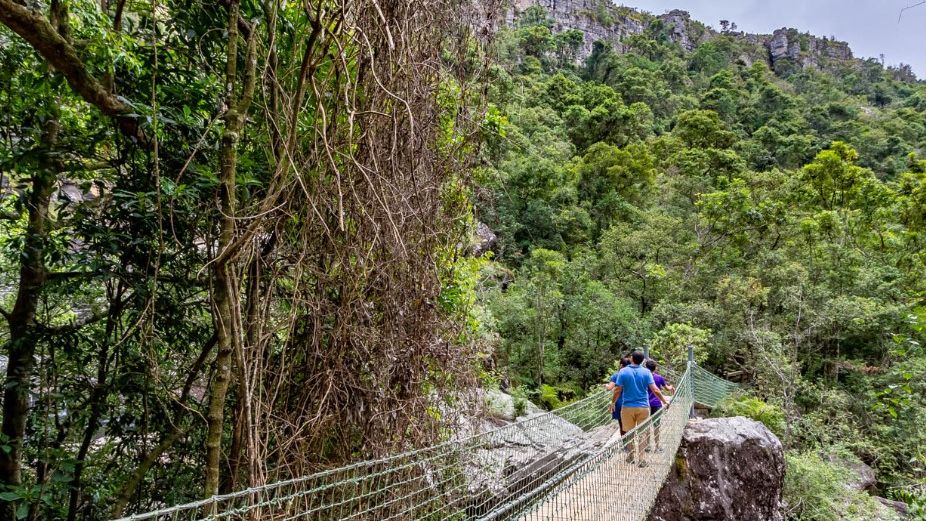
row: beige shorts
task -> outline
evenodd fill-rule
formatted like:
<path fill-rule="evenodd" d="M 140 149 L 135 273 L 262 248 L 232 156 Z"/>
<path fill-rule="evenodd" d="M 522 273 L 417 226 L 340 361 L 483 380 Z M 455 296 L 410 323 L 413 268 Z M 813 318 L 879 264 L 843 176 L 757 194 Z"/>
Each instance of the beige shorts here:
<path fill-rule="evenodd" d="M 645 422 L 650 417 L 650 411 L 649 407 L 625 407 L 627 406 L 621 408 L 621 426 L 625 432 L 629 432 L 637 426 Z"/>

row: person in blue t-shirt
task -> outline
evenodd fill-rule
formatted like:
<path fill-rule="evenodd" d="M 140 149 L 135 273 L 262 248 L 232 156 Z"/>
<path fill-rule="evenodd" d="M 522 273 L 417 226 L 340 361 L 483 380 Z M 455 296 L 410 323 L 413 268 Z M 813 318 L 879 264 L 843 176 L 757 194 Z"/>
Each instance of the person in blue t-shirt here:
<path fill-rule="evenodd" d="M 611 409 L 612 419 L 618 422 L 621 435 L 625 434 L 626 431 L 623 428 L 620 417 L 622 402 L 621 398 L 618 398 Z M 609 391 L 613 391 L 617 384 L 617 379 L 620 372 L 615 372 L 609 379 L 609 381 L 606 385 L 606 389 Z M 630 365 L 632 360 L 629 357 L 625 356 L 619 360 L 619 370 Z"/>
<path fill-rule="evenodd" d="M 647 421 L 650 415 L 649 400 L 649 391 L 653 392 L 663 404 L 667 406 L 668 402 L 655 384 L 652 373 L 646 368 L 641 365 L 645 359 L 643 352 L 633 352 L 631 356 L 631 365 L 620 370 L 612 398 L 612 411 L 616 406 L 617 400 L 622 398 L 621 419 L 622 428 L 630 432 Z M 643 443 L 637 444 L 637 448 L 647 449 L 648 437 L 644 435 Z M 637 453 L 635 460 L 642 466 L 646 466 Z M 627 461 L 634 461 L 634 455 L 631 454 Z"/>

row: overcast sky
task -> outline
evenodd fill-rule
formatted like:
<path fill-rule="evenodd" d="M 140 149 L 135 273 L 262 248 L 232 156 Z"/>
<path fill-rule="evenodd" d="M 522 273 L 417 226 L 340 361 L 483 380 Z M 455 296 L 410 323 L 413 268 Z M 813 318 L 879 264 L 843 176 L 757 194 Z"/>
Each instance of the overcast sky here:
<path fill-rule="evenodd" d="M 719 20 L 726 19 L 737 24 L 740 30 L 752 33 L 770 33 L 777 28 L 792 27 L 820 36 L 833 36 L 849 43 L 856 57 L 877 57 L 884 53 L 886 65 L 906 63 L 911 65 L 919 78 L 926 78 L 926 4 L 906 11 L 898 23 L 898 15 L 903 7 L 918 3 L 918 0 L 665 0 L 613 0 L 617 3 L 659 14 L 676 8 L 689 11 L 694 18 L 715 28 L 719 27 Z"/>

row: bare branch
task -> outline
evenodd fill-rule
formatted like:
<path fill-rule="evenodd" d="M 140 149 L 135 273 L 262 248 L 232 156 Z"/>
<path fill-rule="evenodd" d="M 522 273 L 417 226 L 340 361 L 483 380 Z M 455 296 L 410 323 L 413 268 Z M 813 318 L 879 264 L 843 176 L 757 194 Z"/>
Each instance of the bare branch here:
<path fill-rule="evenodd" d="M 925 4 L 926 4 L 926 0 L 924 0 L 908 6 L 901 9 L 898 16 L 898 23 L 900 22 L 905 11 L 921 6 Z"/>

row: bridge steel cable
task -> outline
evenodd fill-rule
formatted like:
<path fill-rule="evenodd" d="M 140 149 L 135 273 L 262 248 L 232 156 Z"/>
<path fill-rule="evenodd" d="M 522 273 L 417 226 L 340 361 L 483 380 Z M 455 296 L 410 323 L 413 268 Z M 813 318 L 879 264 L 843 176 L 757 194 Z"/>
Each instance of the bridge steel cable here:
<path fill-rule="evenodd" d="M 613 521 L 645 520 L 671 468 L 694 403 L 715 406 L 737 386 L 699 367 L 691 359 L 681 377 L 675 378 L 676 392 L 669 406 L 623 437 L 608 412 L 610 393 L 603 390 L 552 412 L 537 415 L 488 431 L 462 436 L 437 445 L 202 500 L 123 518 L 116 521 L 280 521 L 289 520 L 332 521 L 388 521 L 411 520 L 448 521 L 599 521 L 604 516 Z"/>

